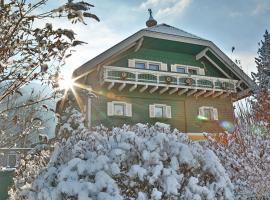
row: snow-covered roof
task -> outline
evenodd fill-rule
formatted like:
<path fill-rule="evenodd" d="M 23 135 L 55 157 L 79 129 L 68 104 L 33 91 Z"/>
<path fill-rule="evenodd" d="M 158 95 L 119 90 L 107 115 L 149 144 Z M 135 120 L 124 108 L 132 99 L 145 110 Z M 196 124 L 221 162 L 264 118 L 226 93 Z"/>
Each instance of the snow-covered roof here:
<path fill-rule="evenodd" d="M 168 25 L 164 23 L 151 27 L 149 27 L 142 30 L 148 31 L 167 34 L 178 36 L 191 38 L 204 40 L 206 40 L 193 34 L 187 32 L 178 28 Z"/>

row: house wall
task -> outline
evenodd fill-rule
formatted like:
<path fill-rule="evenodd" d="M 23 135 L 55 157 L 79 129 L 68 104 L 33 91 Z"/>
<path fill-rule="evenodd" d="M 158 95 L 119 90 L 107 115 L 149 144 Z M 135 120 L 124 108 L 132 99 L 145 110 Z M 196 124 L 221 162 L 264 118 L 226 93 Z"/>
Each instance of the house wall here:
<path fill-rule="evenodd" d="M 219 124 L 223 121 L 227 121 L 233 123 L 234 121 L 234 112 L 233 105 L 232 101 L 230 97 L 221 99 L 222 98 L 218 98 L 206 97 L 208 98 L 200 97 L 197 98 L 193 97 L 189 97 L 185 100 L 187 112 L 186 120 L 187 118 L 187 128 L 188 132 L 218 132 L 223 131 L 223 130 Z M 198 108 L 204 106 L 214 107 L 218 109 L 218 121 L 201 121 L 196 118 L 198 114 Z"/>
<path fill-rule="evenodd" d="M 151 94 L 146 91 L 142 93 L 138 92 L 138 88 L 134 92 L 130 92 L 125 89 L 122 91 L 114 90 L 108 91 L 100 86 L 98 81 L 99 74 L 97 70 L 89 74 L 80 81 L 83 85 L 88 85 L 92 87 L 94 92 L 97 96 L 97 98 L 92 98 L 91 117 L 91 125 L 96 126 L 102 124 L 107 127 L 110 128 L 114 126 L 122 126 L 124 122 L 125 124 L 148 123 L 153 124 L 158 121 L 170 124 L 172 127 L 184 132 L 194 133 L 199 132 L 220 132 L 224 130 L 220 127 L 220 121 L 226 121 L 233 122 L 233 117 L 234 113 L 232 104 L 231 97 L 223 98 L 225 99 L 208 97 L 209 98 L 200 97 L 196 98 L 193 96 L 187 97 L 184 95 L 180 96 L 176 93 L 172 95 L 165 93 L 161 95 L 157 92 Z M 132 49 L 123 53 L 116 58 L 115 58 L 107 65 L 123 67 L 128 67 L 128 59 L 140 59 L 157 61 L 169 64 L 168 65 L 168 69 L 170 72 L 170 64 L 181 64 L 202 67 L 205 65 L 206 70 L 205 72 L 207 76 L 226 78 L 223 74 L 207 60 L 203 58 L 202 60 L 204 65 L 199 61 L 197 61 L 194 55 L 184 53 L 164 51 L 154 49 L 142 48 L 136 52 Z M 107 102 L 116 100 L 128 102 L 132 104 L 132 117 L 107 116 Z M 149 118 L 149 104 L 166 104 L 171 106 L 172 114 L 172 119 L 157 119 Z M 218 121 L 202 121 L 197 118 L 199 107 L 202 106 L 211 106 L 218 109 L 219 119 Z M 78 92 L 78 93 L 83 101 L 82 104 L 86 108 L 87 102 L 85 92 Z M 87 117 L 89 115 L 85 113 Z"/>
<path fill-rule="evenodd" d="M 170 66 L 173 64 L 179 64 L 195 66 L 203 68 L 204 66 L 205 64 L 206 71 L 205 69 L 206 76 L 209 76 L 222 78 L 226 78 L 226 76 L 215 67 L 208 61 L 205 58 L 203 61 L 204 65 L 200 61 L 196 60 L 195 55 L 193 55 L 182 53 L 169 52 L 152 49 L 148 49 L 142 48 L 140 50 L 136 52 L 132 51 L 129 52 L 119 56 L 120 57 L 110 64 L 111 65 L 113 66 L 128 67 L 128 59 L 139 59 L 155 61 L 166 63 L 168 65 L 168 69 L 170 72 Z"/>
<path fill-rule="evenodd" d="M 176 128 L 184 132 L 194 133 L 199 132 L 219 132 L 223 131 L 219 124 L 222 121 L 226 121 L 233 122 L 233 107 L 230 98 L 226 98 L 222 99 L 218 98 L 211 98 L 198 97 L 198 98 L 174 95 L 166 95 L 144 93 L 134 92 L 131 93 L 126 91 L 119 93 L 113 90 L 109 91 L 103 90 L 101 95 L 92 99 L 92 110 L 91 114 L 92 120 L 92 126 L 103 124 L 105 126 L 109 128 L 116 126 L 122 126 L 124 122 L 126 124 L 146 123 L 153 124 L 158 121 L 170 124 L 172 128 Z M 107 102 L 111 101 L 123 101 L 132 104 L 132 117 L 107 116 Z M 157 119 L 149 118 L 149 104 L 166 104 L 171 106 L 172 114 L 172 119 Z M 218 109 L 219 119 L 218 121 L 202 121 L 197 118 L 199 107 L 202 106 L 211 106 Z"/>

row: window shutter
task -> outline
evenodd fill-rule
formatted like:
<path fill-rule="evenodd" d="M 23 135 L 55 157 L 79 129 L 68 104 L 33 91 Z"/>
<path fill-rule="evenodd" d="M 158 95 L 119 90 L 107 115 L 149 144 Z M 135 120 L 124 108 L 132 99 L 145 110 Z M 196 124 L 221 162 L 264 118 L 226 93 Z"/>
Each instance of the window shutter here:
<path fill-rule="evenodd" d="M 166 118 L 172 118 L 171 113 L 171 106 L 167 106 L 165 107 L 166 109 Z"/>
<path fill-rule="evenodd" d="M 215 108 L 213 108 L 213 116 L 214 120 L 218 120 L 218 110 Z"/>
<path fill-rule="evenodd" d="M 199 68 L 199 74 L 201 75 L 205 75 L 205 71 L 204 68 Z"/>
<path fill-rule="evenodd" d="M 113 114 L 113 102 L 107 102 L 107 115 L 109 116 L 113 116 L 114 112 Z"/>
<path fill-rule="evenodd" d="M 128 59 L 128 67 L 135 68 L 135 60 L 133 59 Z"/>
<path fill-rule="evenodd" d="M 154 118 L 155 116 L 155 105 L 149 105 L 149 116 L 150 118 Z"/>
<path fill-rule="evenodd" d="M 167 66 L 167 64 L 163 63 L 161 63 L 161 71 L 168 71 Z"/>
<path fill-rule="evenodd" d="M 205 116 L 204 109 L 204 107 L 200 107 L 199 110 L 199 115 L 201 116 Z"/>
<path fill-rule="evenodd" d="M 126 109 L 126 116 L 131 117 L 132 117 L 132 104 L 128 103 L 127 102 L 125 107 Z"/>
<path fill-rule="evenodd" d="M 171 72 L 176 72 L 176 65 L 174 64 L 172 65 L 171 66 Z"/>

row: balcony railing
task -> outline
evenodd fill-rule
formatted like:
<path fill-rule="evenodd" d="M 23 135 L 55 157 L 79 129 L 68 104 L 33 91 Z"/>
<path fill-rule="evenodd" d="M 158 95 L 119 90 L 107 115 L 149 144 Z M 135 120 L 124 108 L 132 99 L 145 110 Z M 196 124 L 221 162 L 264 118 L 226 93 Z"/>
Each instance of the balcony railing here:
<path fill-rule="evenodd" d="M 179 73 L 160 71 L 156 71 L 140 69 L 119 67 L 111 66 L 103 66 L 103 76 L 102 81 L 106 82 L 110 82 L 132 84 L 145 85 L 156 86 L 175 87 L 192 89 L 205 90 L 210 90 L 230 92 L 236 92 L 236 85 L 238 81 L 236 80 L 221 78 L 211 77 L 207 76 L 193 75 Z"/>

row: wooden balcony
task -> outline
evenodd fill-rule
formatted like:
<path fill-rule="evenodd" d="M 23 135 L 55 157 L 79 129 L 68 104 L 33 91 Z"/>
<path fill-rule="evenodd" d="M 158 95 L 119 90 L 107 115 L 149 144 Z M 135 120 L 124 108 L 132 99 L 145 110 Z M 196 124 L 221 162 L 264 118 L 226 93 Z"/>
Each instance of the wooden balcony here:
<path fill-rule="evenodd" d="M 238 81 L 229 79 L 210 77 L 207 76 L 193 75 L 161 71 L 156 71 L 140 69 L 119 67 L 113 66 L 103 66 L 102 71 L 100 79 L 102 85 L 106 85 L 107 89 L 110 90 L 117 87 L 118 90 L 121 91 L 126 87 L 131 92 L 137 89 L 138 91 L 143 92 L 147 91 L 151 93 L 158 92 L 162 94 L 166 92 L 171 95 L 177 92 L 179 96 L 180 95 L 187 94 L 187 96 L 193 95 L 195 96 L 199 96 L 203 95 L 205 97 L 211 96 L 215 98 L 216 97 L 226 97 L 233 93 L 236 93 L 236 86 Z"/>

